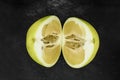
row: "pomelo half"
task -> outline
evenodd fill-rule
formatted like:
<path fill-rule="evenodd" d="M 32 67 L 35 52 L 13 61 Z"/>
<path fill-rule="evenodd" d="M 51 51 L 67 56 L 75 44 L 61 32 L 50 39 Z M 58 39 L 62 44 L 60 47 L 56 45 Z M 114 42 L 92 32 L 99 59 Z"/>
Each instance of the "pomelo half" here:
<path fill-rule="evenodd" d="M 65 60 L 68 65 L 73 68 L 80 68 L 86 65 L 92 61 L 96 54 L 98 50 L 99 46 L 99 38 L 98 34 L 95 29 L 91 24 L 86 21 L 85 20 L 74 17 L 69 17 L 71 18 L 68 18 L 64 24 L 63 28 L 63 32 L 62 47 L 62 52 Z"/>
<path fill-rule="evenodd" d="M 34 61 L 41 65 L 45 66 L 46 67 L 50 67 L 54 65 L 57 61 L 60 55 L 61 51 L 61 43 L 62 29 L 60 21 L 57 16 L 51 15 L 53 16 L 48 16 L 40 19 L 36 21 L 36 22 L 32 24 L 27 33 L 26 40 L 26 45 L 28 53 Z"/>

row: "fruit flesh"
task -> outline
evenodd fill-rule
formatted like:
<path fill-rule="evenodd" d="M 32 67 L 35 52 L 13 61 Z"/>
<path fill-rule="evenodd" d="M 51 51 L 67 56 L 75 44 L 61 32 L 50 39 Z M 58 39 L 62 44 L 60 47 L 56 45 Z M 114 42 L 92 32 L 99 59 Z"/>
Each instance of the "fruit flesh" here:
<path fill-rule="evenodd" d="M 65 36 L 65 40 L 64 44 L 65 42 L 64 46 L 63 51 L 64 56 L 68 62 L 69 63 L 73 64 L 71 65 L 76 65 L 82 63 L 82 61 L 83 61 L 85 57 L 85 53 L 83 47 L 85 42 L 84 35 L 85 37 L 84 29 L 80 27 L 79 26 L 78 24 L 73 21 L 70 21 L 66 23 L 63 28 L 64 28 L 63 31 Z"/>
<path fill-rule="evenodd" d="M 43 58 L 46 63 L 51 64 L 55 62 L 53 61 L 57 61 L 55 60 L 59 57 L 61 49 L 60 43 L 58 43 L 58 41 L 60 38 L 60 36 L 59 36 L 61 32 L 60 30 L 61 30 L 60 24 L 56 21 L 54 20 L 44 26 L 42 30 L 42 34 L 43 38 L 40 40 L 42 41 L 44 45 L 42 46 L 43 52 Z M 57 43 L 59 44 L 56 44 Z"/>

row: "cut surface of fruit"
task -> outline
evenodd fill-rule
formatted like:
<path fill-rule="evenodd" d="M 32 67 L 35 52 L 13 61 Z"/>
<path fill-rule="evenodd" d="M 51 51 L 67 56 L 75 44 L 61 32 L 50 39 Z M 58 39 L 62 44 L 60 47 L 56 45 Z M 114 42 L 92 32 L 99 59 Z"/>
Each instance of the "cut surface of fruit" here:
<path fill-rule="evenodd" d="M 68 18 L 65 23 L 63 27 L 63 37 L 62 48 L 62 52 L 66 62 L 67 62 L 68 65 L 74 68 L 80 68 L 86 65 L 90 62 L 92 61 L 95 56 L 99 46 L 99 39 L 98 35 L 96 31 L 93 27 L 94 26 L 90 25 L 87 21 L 74 17 L 70 17 L 72 18 Z"/>
<path fill-rule="evenodd" d="M 91 62 L 94 58 L 98 50 L 99 46 L 99 38 L 98 34 L 92 25 L 86 21 L 85 20 L 74 17 L 68 18 L 64 24 L 63 29 L 62 31 L 62 27 L 59 18 L 53 15 L 54 16 L 49 16 L 42 18 L 38 20 L 34 23 L 32 24 L 27 33 L 26 40 L 26 44 L 27 50 L 32 59 L 36 62 L 46 67 L 52 67 L 57 61 L 59 57 L 61 52 L 61 47 L 62 49 L 63 56 L 68 65 L 73 68 L 80 68 L 86 65 Z"/>
<path fill-rule="evenodd" d="M 29 54 L 33 60 L 42 65 L 46 67 L 50 67 L 54 65 L 57 61 L 60 55 L 61 51 L 61 39 L 62 31 L 61 33 L 62 29 L 61 24 L 58 18 L 59 17 L 53 16 L 49 16 L 45 17 L 41 19 L 40 19 L 33 24 L 29 29 L 27 33 L 26 44 L 27 49 Z"/>

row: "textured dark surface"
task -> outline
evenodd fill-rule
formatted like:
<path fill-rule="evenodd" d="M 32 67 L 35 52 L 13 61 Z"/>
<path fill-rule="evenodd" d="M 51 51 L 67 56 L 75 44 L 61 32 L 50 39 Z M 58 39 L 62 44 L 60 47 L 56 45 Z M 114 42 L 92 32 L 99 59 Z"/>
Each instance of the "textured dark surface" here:
<path fill-rule="evenodd" d="M 120 24 L 120 5 L 119 0 L 118 1 L 112 0 L 114 1 L 108 0 L 102 0 L 98 1 L 92 0 L 85 1 L 87 0 L 77 0 L 79 1 L 71 0 L 19 0 L 0 0 L 0 80 L 120 80 L 118 76 L 119 73 L 118 68 L 120 68 L 119 64 L 120 64 L 119 60 L 119 55 L 120 51 L 119 47 L 120 43 L 120 28 L 119 30 Z M 52 14 L 56 15 L 61 19 L 62 25 L 66 19 L 71 16 L 74 16 L 82 18 L 86 20 L 92 24 L 95 27 L 99 34 L 100 38 L 100 47 L 98 52 L 96 56 L 92 62 L 88 65 L 80 69 L 73 69 L 68 66 L 65 62 L 62 56 L 62 54 L 60 58 L 56 65 L 51 68 L 45 68 L 39 65 L 32 60 L 29 56 L 26 49 L 25 42 L 26 37 L 26 33 L 31 24 L 35 21 L 40 18 Z"/>

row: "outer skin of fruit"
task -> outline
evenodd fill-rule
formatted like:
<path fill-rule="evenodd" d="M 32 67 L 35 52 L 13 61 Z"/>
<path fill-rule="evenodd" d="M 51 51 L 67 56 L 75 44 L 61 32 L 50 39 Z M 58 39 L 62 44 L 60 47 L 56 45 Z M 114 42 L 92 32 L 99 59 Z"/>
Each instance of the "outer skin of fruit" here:
<path fill-rule="evenodd" d="M 44 17 L 38 20 L 30 26 L 30 27 L 27 33 L 26 40 L 26 47 L 28 51 L 29 54 L 34 61 L 41 65 L 45 66 L 46 68 L 46 66 L 41 63 L 39 59 L 38 61 L 37 55 L 35 55 L 35 51 L 33 47 L 34 45 L 34 40 L 33 40 L 35 36 L 36 32 L 38 28 L 41 24 L 43 22 L 49 18 L 51 16 L 48 16 Z"/>
<path fill-rule="evenodd" d="M 97 32 L 91 24 L 84 20 L 79 18 L 76 18 L 84 22 L 90 30 L 92 33 L 92 35 L 94 39 L 94 50 L 91 57 L 89 58 L 88 62 L 83 65 L 82 67 L 86 66 L 88 64 L 93 60 L 97 53 L 99 46 L 100 43 L 98 33 Z"/>

